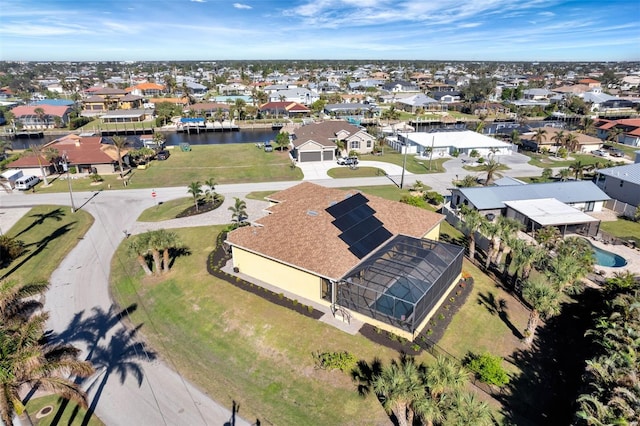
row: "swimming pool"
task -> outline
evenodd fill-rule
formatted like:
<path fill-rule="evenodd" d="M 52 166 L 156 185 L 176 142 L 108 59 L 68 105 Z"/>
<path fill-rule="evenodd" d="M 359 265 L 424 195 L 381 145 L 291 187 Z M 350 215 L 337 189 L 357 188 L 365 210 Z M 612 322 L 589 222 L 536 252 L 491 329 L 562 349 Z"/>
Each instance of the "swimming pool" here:
<path fill-rule="evenodd" d="M 600 248 L 590 243 L 594 251 L 594 256 L 596 260 L 596 264 L 600 266 L 611 267 L 622 267 L 627 265 L 627 261 L 624 257 Z"/>

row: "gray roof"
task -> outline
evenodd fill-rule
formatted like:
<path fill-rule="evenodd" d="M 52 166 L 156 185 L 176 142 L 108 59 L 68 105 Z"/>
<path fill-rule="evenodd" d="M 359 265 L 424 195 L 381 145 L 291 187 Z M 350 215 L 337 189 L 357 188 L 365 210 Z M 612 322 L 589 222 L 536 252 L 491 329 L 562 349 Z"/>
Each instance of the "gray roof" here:
<path fill-rule="evenodd" d="M 504 201 L 526 200 L 554 198 L 566 204 L 594 201 L 602 201 L 611 199 L 591 181 L 568 181 L 566 182 L 557 182 L 521 185 L 499 186 L 473 187 L 453 189 L 452 191 L 460 191 L 478 210 L 495 209 L 501 209 L 506 207 Z"/>
<path fill-rule="evenodd" d="M 628 182 L 635 184 L 640 185 L 640 163 L 631 164 L 604 169 L 599 169 L 598 173 L 603 175 L 608 176 L 614 177 L 623 181 Z"/>

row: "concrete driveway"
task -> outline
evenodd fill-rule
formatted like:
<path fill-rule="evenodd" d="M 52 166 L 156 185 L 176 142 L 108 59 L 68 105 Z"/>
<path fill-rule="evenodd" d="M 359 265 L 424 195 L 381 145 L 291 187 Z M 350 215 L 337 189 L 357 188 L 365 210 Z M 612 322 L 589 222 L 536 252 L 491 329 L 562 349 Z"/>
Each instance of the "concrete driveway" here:
<path fill-rule="evenodd" d="M 323 162 L 315 162 L 297 163 L 297 167 L 301 169 L 304 175 L 303 180 L 308 181 L 317 181 L 331 178 L 327 173 L 330 169 L 337 168 L 344 168 L 349 166 L 339 165 L 334 161 L 325 161 Z M 402 172 L 402 167 L 391 163 L 376 161 L 360 161 L 358 164 L 359 167 L 374 167 L 385 171 L 389 175 L 400 175 Z M 404 174 L 408 175 L 412 173 L 407 172 Z"/>

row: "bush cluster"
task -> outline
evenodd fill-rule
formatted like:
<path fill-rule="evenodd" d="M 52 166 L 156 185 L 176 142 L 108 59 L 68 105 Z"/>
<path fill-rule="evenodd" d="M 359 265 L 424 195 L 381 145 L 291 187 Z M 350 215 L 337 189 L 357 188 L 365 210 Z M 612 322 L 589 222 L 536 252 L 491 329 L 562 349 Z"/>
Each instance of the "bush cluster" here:
<path fill-rule="evenodd" d="M 338 369 L 344 372 L 350 372 L 355 368 L 358 360 L 354 355 L 346 351 L 340 352 L 317 352 L 312 354 L 317 368 L 331 370 Z"/>

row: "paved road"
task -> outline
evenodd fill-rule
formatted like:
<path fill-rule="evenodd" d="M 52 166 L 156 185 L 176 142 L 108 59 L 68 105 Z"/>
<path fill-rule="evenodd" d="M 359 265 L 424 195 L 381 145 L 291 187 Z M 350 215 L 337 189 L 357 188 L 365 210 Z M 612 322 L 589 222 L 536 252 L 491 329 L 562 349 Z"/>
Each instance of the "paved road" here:
<path fill-rule="evenodd" d="M 151 199 L 151 190 L 115 190 L 74 194 L 75 202 L 95 217 L 95 222 L 86 235 L 64 260 L 51 277 L 51 287 L 46 296 L 46 307 L 51 313 L 49 327 L 68 341 L 80 347 L 98 363 L 104 365 L 85 385 L 89 390 L 90 401 L 96 401 L 96 413 L 107 425 L 220 425 L 230 421 L 232 413 L 186 381 L 165 361 L 151 359 L 142 342 L 130 333 L 113 313 L 109 287 L 110 263 L 117 247 L 124 237 L 124 232 L 142 232 L 155 226 L 135 222 L 140 213 L 157 202 L 187 196 L 186 187 L 156 188 L 157 200 Z M 19 212 L 30 206 L 42 204 L 71 205 L 67 193 L 49 194 L 0 193 L 0 227 L 6 232 L 19 215 L 10 212 Z M 447 193 L 456 174 L 463 176 L 471 173 L 462 168 L 462 159 L 456 159 L 446 163 L 447 173 L 420 175 L 405 175 L 405 185 L 410 185 L 417 179 L 437 190 Z M 281 190 L 299 183 L 294 181 L 223 185 L 219 185 L 216 189 L 227 197 L 226 203 L 231 204 L 234 196 L 242 196 L 251 191 Z M 164 223 L 163 227 L 196 226 L 228 222 L 230 218 L 226 205 L 214 212 Z M 381 185 L 400 182 L 400 174 L 383 177 L 344 179 L 314 179 L 315 183 L 335 187 Z M 508 159 L 511 169 L 507 174 L 514 176 L 538 176 L 542 170 L 527 165 L 518 157 Z M 247 200 L 251 219 L 260 216 L 266 203 Z M 82 341 L 77 339 L 83 330 L 100 331 L 101 337 Z M 117 370 L 130 365 L 128 370 L 121 381 Z M 235 424 L 249 424 L 238 417 Z M 229 407 L 233 401 L 219 401 Z M 137 368 L 142 373 L 139 381 L 136 375 Z M 143 324 L 142 332 L 153 324 Z M 107 313 L 103 317 L 95 313 Z"/>

